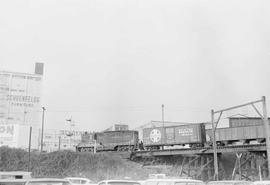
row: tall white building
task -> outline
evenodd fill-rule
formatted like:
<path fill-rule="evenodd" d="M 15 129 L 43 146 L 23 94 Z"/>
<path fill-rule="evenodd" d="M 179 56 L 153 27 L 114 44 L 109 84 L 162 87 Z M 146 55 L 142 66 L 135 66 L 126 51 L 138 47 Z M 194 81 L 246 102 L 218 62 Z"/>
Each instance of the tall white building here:
<path fill-rule="evenodd" d="M 43 68 L 43 63 L 36 63 L 35 69 L 35 73 L 33 74 L 5 71 L 0 71 L 0 146 L 6 145 L 6 146 L 22 148 L 28 148 L 28 140 L 29 136 L 30 126 L 32 127 L 32 149 L 38 149 L 39 128 L 41 124 L 41 96 Z"/>

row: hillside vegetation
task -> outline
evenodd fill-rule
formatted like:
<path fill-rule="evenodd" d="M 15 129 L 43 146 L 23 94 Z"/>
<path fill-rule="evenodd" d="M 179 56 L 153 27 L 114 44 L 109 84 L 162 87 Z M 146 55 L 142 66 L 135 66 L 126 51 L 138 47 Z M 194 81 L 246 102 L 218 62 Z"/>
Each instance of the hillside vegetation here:
<path fill-rule="evenodd" d="M 115 179 L 119 178 L 130 177 L 134 179 L 142 179 L 147 177 L 149 173 L 153 173 L 148 170 L 142 168 L 139 164 L 123 159 L 117 155 L 113 155 L 109 153 L 99 153 L 95 154 L 89 153 L 78 153 L 70 151 L 56 151 L 58 152 L 46 153 L 43 154 L 31 152 L 31 164 L 30 171 L 32 172 L 32 176 L 37 177 L 58 177 L 77 176 L 86 177 L 95 181 L 106 179 Z M 0 147 L 0 171 L 12 171 L 19 170 L 28 171 L 28 153 L 24 150 L 5 147 Z"/>

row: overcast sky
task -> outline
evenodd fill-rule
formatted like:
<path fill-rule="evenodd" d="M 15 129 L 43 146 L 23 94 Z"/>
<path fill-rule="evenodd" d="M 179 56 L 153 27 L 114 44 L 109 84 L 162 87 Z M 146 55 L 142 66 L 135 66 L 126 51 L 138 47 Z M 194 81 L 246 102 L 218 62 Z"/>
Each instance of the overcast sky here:
<path fill-rule="evenodd" d="M 270 1 L 225 0 L 223 1 L 211 0 L 82 0 L 9 0 L 0 2 L 0 70 L 27 72 L 34 72 L 34 62 L 45 62 L 45 69 L 42 94 L 43 104 L 47 109 L 45 128 L 63 128 L 67 126 L 66 119 L 72 116 L 76 125 L 81 129 L 94 130 L 102 130 L 116 123 L 130 124 L 131 129 L 153 120 L 161 120 L 161 104 L 165 104 L 165 120 L 187 122 L 200 122 L 210 120 L 210 110 L 222 108 L 258 99 L 264 94 L 270 101 Z"/>

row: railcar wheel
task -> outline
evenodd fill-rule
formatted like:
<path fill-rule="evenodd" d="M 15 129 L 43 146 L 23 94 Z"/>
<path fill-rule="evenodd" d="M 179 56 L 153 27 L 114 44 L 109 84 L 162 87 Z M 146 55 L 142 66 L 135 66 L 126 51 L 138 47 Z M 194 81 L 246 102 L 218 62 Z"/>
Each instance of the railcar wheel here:
<path fill-rule="evenodd" d="M 134 146 L 130 146 L 129 151 L 134 151 L 135 149 L 135 147 Z"/>
<path fill-rule="evenodd" d="M 87 152 L 87 148 L 81 148 L 80 151 L 83 152 Z"/>

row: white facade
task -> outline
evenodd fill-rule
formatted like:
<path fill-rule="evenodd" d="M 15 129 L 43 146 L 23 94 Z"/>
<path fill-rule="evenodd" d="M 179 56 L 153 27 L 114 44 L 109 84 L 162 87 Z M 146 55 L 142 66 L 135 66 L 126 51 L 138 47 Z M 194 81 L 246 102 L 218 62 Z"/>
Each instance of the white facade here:
<path fill-rule="evenodd" d="M 75 151 L 76 147 L 81 141 L 81 134 L 85 131 L 78 131 L 60 130 L 44 130 L 43 137 L 43 151 L 50 152 L 56 151 L 60 149 L 61 150 L 71 150 Z M 40 138 L 41 136 L 41 130 L 40 132 Z"/>
<path fill-rule="evenodd" d="M 18 128 L 17 125 L 1 124 L 0 127 L 0 146 L 6 145 L 12 147 L 17 147 Z"/>
<path fill-rule="evenodd" d="M 40 101 L 41 99 L 42 79 L 42 75 L 34 74 L 29 74 L 13 72 L 0 71 L 0 124 L 2 129 L 2 133 L 0 130 L 0 137 L 1 139 L 0 146 L 7 145 L 7 146 L 23 148 L 28 148 L 28 141 L 29 136 L 30 126 L 32 126 L 32 149 L 38 149 L 38 132 L 41 122 L 41 105 Z"/>
<path fill-rule="evenodd" d="M 0 124 L 0 146 L 6 146 L 18 148 L 27 149 L 29 146 L 30 126 L 28 125 L 10 124 Z M 30 140 L 33 142 L 33 139 Z M 31 145 L 32 147 L 32 144 Z"/>

